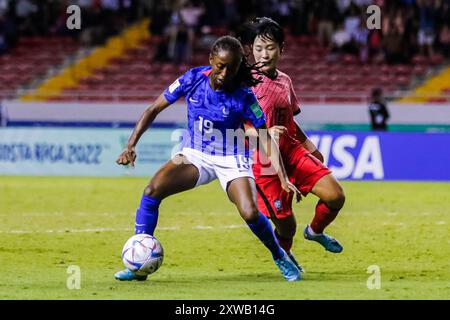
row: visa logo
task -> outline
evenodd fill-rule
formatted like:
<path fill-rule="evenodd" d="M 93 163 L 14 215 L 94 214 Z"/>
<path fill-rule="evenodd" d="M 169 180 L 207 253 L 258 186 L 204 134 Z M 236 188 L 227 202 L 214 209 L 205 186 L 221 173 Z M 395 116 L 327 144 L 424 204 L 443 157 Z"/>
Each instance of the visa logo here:
<path fill-rule="evenodd" d="M 379 136 L 372 136 L 360 137 L 364 141 L 359 141 L 357 136 L 349 134 L 337 136 L 329 135 L 323 135 L 312 135 L 308 138 L 318 147 L 324 158 L 324 162 L 333 173 L 336 178 L 341 179 L 363 179 L 367 175 L 373 179 L 380 180 L 384 178 L 384 171 Z"/>

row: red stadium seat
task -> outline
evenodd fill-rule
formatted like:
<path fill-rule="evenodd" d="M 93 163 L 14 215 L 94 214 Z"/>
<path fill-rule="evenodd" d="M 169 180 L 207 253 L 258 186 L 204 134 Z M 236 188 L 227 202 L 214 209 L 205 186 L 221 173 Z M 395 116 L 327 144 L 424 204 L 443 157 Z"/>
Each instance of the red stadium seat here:
<path fill-rule="evenodd" d="M 424 65 L 428 63 L 428 58 L 425 56 L 421 55 L 417 55 L 412 58 L 412 63 L 416 65 Z"/>
<path fill-rule="evenodd" d="M 27 87 L 33 79 L 38 79 L 42 76 L 52 67 L 61 64 L 66 55 L 75 51 L 79 46 L 71 39 L 63 37 L 21 37 L 16 48 L 9 53 L 0 57 L 0 81 L 4 81 L 7 85 L 2 87 L 7 87 L 9 91 L 17 89 L 20 86 Z"/>
<path fill-rule="evenodd" d="M 413 73 L 416 75 L 422 75 L 427 71 L 427 67 L 423 65 L 415 65 L 413 68 Z"/>
<path fill-rule="evenodd" d="M 347 54 L 343 56 L 341 61 L 345 64 L 355 64 L 359 62 L 358 57 L 357 57 L 354 55 Z"/>
<path fill-rule="evenodd" d="M 395 74 L 400 75 L 408 75 L 410 74 L 412 70 L 411 66 L 407 65 L 396 65 L 392 67 L 392 71 L 393 70 Z"/>
<path fill-rule="evenodd" d="M 395 65 L 368 63 L 360 63 L 358 55 L 343 54 L 337 61 L 328 60 L 328 50 L 318 45 L 316 36 L 297 36 L 287 35 L 285 48 L 280 65 L 280 70 L 287 73 L 292 79 L 295 88 L 301 100 L 307 102 L 362 102 L 373 87 L 381 87 L 388 93 L 407 86 L 412 82 L 413 77 L 425 75 L 429 65 L 442 62 L 442 57 L 436 56 L 429 58 L 422 56 L 415 56 L 411 65 Z M 182 64 L 151 62 L 151 56 L 160 39 L 151 38 L 142 42 L 138 48 L 129 49 L 120 57 L 112 59 L 108 66 L 96 70 L 93 76 L 81 80 L 78 87 L 67 91 L 75 96 L 75 99 L 90 101 L 104 101 L 110 99 L 114 101 L 150 101 L 158 95 L 178 77 L 191 67 L 208 64 L 208 52 L 196 51 L 191 62 Z M 23 40 L 24 46 L 17 49 L 17 58 L 0 57 L 0 80 L 4 79 L 10 83 L 20 83 L 32 80 L 36 76 L 43 75 L 51 65 L 58 65 L 64 60 L 66 48 L 76 48 L 77 44 L 70 40 L 57 41 L 56 37 L 46 42 L 41 36 Z M 50 50 L 42 50 L 37 45 L 45 42 Z M 16 76 L 19 74 L 34 74 L 31 78 Z M 88 96 L 80 97 L 87 92 Z M 48 54 L 53 51 L 58 54 Z"/>
<path fill-rule="evenodd" d="M 410 81 L 410 78 L 406 76 L 397 76 L 394 81 L 397 85 L 404 86 L 408 85 Z"/>
<path fill-rule="evenodd" d="M 431 55 L 429 62 L 433 65 L 437 65 L 442 63 L 445 59 L 441 54 L 436 54 L 432 56 Z"/>

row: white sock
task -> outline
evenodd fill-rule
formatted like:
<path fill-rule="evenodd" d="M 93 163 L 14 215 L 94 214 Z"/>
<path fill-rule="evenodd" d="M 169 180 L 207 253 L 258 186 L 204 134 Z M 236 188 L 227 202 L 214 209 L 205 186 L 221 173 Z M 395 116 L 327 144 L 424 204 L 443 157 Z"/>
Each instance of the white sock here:
<path fill-rule="evenodd" d="M 312 229 L 310 225 L 308 225 L 308 231 L 311 235 L 316 236 L 316 235 L 320 235 L 322 233 L 315 233 Z"/>

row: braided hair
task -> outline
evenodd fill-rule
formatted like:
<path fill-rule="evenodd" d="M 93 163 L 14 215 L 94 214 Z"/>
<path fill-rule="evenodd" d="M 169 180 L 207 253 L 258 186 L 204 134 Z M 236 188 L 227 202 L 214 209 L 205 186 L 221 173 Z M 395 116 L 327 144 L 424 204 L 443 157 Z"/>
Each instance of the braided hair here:
<path fill-rule="evenodd" d="M 221 50 L 228 51 L 239 56 L 241 61 L 238 71 L 235 78 L 236 87 L 244 83 L 247 87 L 251 87 L 255 86 L 261 82 L 261 80 L 254 77 L 254 74 L 259 72 L 258 68 L 255 67 L 255 65 L 249 64 L 245 55 L 244 54 L 244 50 L 239 40 L 231 36 L 223 36 L 217 39 L 212 46 L 211 51 L 211 55 L 216 56 Z"/>

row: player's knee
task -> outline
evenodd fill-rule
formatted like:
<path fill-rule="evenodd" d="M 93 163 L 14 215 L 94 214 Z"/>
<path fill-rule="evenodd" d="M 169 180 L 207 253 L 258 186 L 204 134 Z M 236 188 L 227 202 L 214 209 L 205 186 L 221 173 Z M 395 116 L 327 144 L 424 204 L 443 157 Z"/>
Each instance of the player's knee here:
<path fill-rule="evenodd" d="M 291 239 L 295 236 L 297 229 L 297 225 L 295 220 L 291 220 L 287 221 L 283 221 L 283 223 L 275 223 L 277 232 L 282 238 L 287 239 Z"/>
<path fill-rule="evenodd" d="M 287 228 L 280 230 L 277 229 L 278 233 L 279 234 L 281 238 L 286 239 L 290 239 L 294 238 L 294 237 L 296 233 L 296 227 L 292 227 L 294 228 Z"/>
<path fill-rule="evenodd" d="M 239 209 L 239 211 L 243 219 L 248 223 L 253 223 L 257 221 L 259 216 L 259 214 L 258 209 L 256 205 L 252 203 L 242 205 Z"/>
<path fill-rule="evenodd" d="M 144 190 L 144 194 L 147 196 L 150 196 L 155 198 L 159 197 L 158 189 L 159 189 L 156 183 L 150 182 L 149 185 L 148 184 Z"/>
<path fill-rule="evenodd" d="M 293 238 L 295 236 L 297 227 L 296 224 L 297 223 L 295 223 L 291 225 L 284 231 L 284 235 L 288 238 Z"/>
<path fill-rule="evenodd" d="M 342 188 L 340 187 L 334 191 L 333 194 L 331 201 L 329 201 L 328 205 L 332 208 L 336 210 L 340 210 L 344 205 L 345 201 L 345 194 Z"/>

